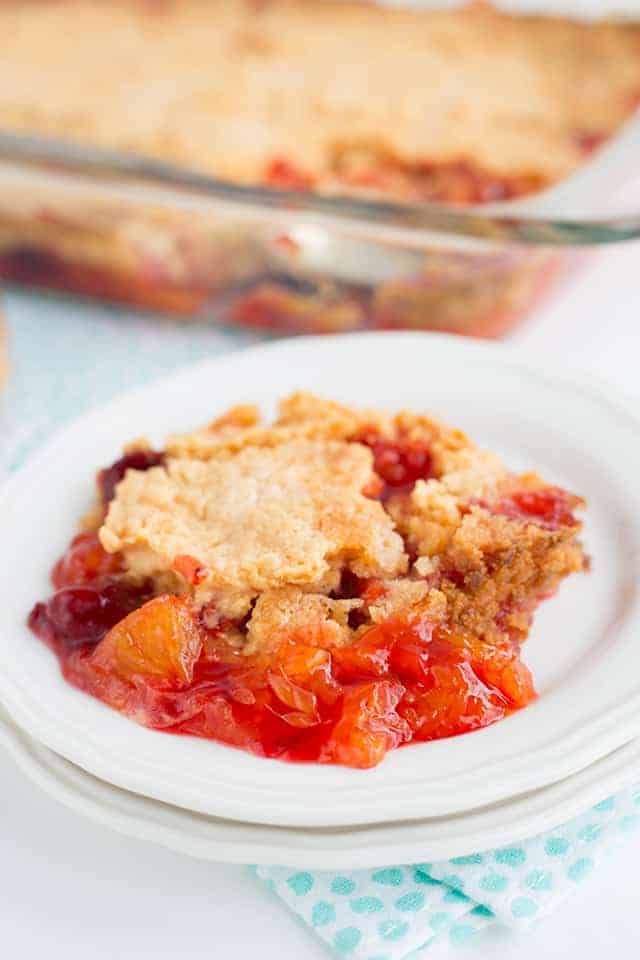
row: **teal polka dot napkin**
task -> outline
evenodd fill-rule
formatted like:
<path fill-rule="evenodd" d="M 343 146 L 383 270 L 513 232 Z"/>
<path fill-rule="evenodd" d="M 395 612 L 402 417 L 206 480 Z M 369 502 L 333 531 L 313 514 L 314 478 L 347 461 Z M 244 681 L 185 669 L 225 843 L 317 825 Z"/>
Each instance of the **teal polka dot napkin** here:
<path fill-rule="evenodd" d="M 585 880 L 604 855 L 640 824 L 640 783 L 616 796 L 607 798 L 579 817 L 549 832 L 510 846 L 444 861 L 347 872 L 313 872 L 265 866 L 254 867 L 257 876 L 339 955 L 357 960 L 407 960 L 436 941 L 447 939 L 454 947 L 465 943 L 487 924 L 498 923 L 515 928 L 525 928 L 555 908 Z"/>

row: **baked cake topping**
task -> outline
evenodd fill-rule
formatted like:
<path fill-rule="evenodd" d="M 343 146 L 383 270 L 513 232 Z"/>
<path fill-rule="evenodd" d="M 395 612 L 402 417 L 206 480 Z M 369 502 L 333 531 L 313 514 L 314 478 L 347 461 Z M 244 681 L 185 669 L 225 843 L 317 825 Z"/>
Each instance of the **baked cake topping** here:
<path fill-rule="evenodd" d="M 478 450 L 464 434 L 424 415 L 355 410 L 302 392 L 284 399 L 274 424 L 262 424 L 255 407 L 236 407 L 196 433 L 171 437 L 162 452 L 137 443 L 99 477 L 99 531 L 79 534 L 54 570 L 55 595 L 32 611 L 30 626 L 56 650 L 68 680 L 146 725 L 220 740 L 268 756 L 370 767 L 401 743 L 451 735 L 494 722 L 535 697 L 531 676 L 518 655 L 539 603 L 554 593 L 563 578 L 586 567 L 575 511 L 584 505 L 580 499 L 531 475 L 512 475 L 494 455 Z"/>
<path fill-rule="evenodd" d="M 360 576 L 393 576 L 407 569 L 403 542 L 380 503 L 362 494 L 374 477 L 371 452 L 359 444 L 294 440 L 271 447 L 248 447 L 205 462 L 193 459 L 168 459 L 166 465 L 142 473 L 132 469 L 119 485 L 100 535 L 103 546 L 110 552 L 123 551 L 129 572 L 141 577 L 163 575 L 173 570 L 191 585 L 175 558 L 193 557 L 200 569 L 195 594 L 200 601 L 213 599 L 224 616 L 243 617 L 258 592 L 294 585 L 309 589 L 328 580 L 332 571 L 348 565 Z"/>

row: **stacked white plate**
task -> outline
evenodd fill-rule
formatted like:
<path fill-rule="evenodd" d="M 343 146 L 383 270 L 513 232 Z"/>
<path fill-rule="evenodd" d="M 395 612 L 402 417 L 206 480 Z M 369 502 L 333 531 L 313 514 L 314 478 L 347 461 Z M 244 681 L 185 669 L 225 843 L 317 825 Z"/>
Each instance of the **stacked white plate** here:
<path fill-rule="evenodd" d="M 29 774 L 66 803 L 125 832 L 145 836 L 197 856 L 240 862 L 266 862 L 309 867 L 353 867 L 450 857 L 519 839 L 559 823 L 621 786 L 640 769 L 640 577 L 640 424 L 630 404 L 595 386 L 532 368 L 514 355 L 484 344 L 423 334 L 376 334 L 279 342 L 208 362 L 132 393 L 74 423 L 8 482 L 0 503 L 5 592 L 0 609 L 0 688 L 2 737 Z M 530 707 L 487 729 L 455 738 L 402 748 L 370 772 L 318 765 L 292 765 L 263 759 L 208 741 L 167 735 L 144 729 L 65 684 L 53 655 L 26 630 L 25 618 L 34 601 L 48 593 L 48 572 L 90 501 L 95 469 L 117 457 L 124 442 L 143 433 L 159 444 L 167 432 L 189 429 L 237 402 L 256 402 L 270 415 L 279 397 L 300 386 L 355 405 L 426 410 L 467 430 L 479 443 L 497 451 L 515 469 L 532 468 L 589 499 L 585 538 L 594 563 L 591 574 L 573 578 L 540 612 L 525 650 L 540 696 Z"/>

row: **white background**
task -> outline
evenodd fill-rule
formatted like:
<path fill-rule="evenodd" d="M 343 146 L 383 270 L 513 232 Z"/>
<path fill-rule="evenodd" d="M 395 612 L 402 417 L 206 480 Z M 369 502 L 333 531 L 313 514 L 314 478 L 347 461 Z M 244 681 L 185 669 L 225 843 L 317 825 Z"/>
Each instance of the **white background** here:
<path fill-rule="evenodd" d="M 0 957 L 15 960 L 105 960 L 159 958 L 295 960 L 329 957 L 328 950 L 243 868 L 198 862 L 141 842 L 129 840 L 74 815 L 31 786 L 14 767 L 8 755 L 0 752 L 0 945 Z M 549 357 L 566 364 L 566 368 L 597 373 L 640 399 L 640 246 L 635 244 L 600 255 L 550 306 L 526 323 L 502 348 L 521 347 L 531 356 Z M 552 960 L 573 955 L 588 960 L 610 955 L 622 960 L 640 957 L 640 900 L 638 880 L 640 837 L 630 837 L 627 848 L 617 851 L 558 912 L 529 933 L 488 932 L 473 945 L 456 951 L 455 955 L 495 960 Z M 17 319 L 19 301 L 8 298 L 8 319 Z M 442 956 L 450 948 L 427 955 Z"/>

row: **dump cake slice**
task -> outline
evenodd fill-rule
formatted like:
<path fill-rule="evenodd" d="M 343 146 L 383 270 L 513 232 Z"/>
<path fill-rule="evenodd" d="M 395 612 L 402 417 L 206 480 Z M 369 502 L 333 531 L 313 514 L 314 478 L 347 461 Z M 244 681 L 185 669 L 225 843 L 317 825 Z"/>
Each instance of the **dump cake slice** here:
<path fill-rule="evenodd" d="M 542 481 L 536 474 L 512 475 L 494 455 L 477 449 L 464 434 L 426 416 L 351 409 L 301 392 L 283 400 L 275 424 L 263 424 L 253 406 L 235 407 L 202 430 L 170 437 L 160 452 L 138 440 L 115 464 L 99 473 L 97 510 L 53 570 L 54 596 L 33 608 L 29 626 L 55 650 L 67 680 L 146 726 L 213 739 L 269 757 L 371 767 L 400 744 L 449 736 L 488 725 L 534 699 L 533 681 L 519 654 L 537 605 L 555 592 L 564 576 L 587 568 L 575 512 L 585 505 L 580 498 Z"/>

